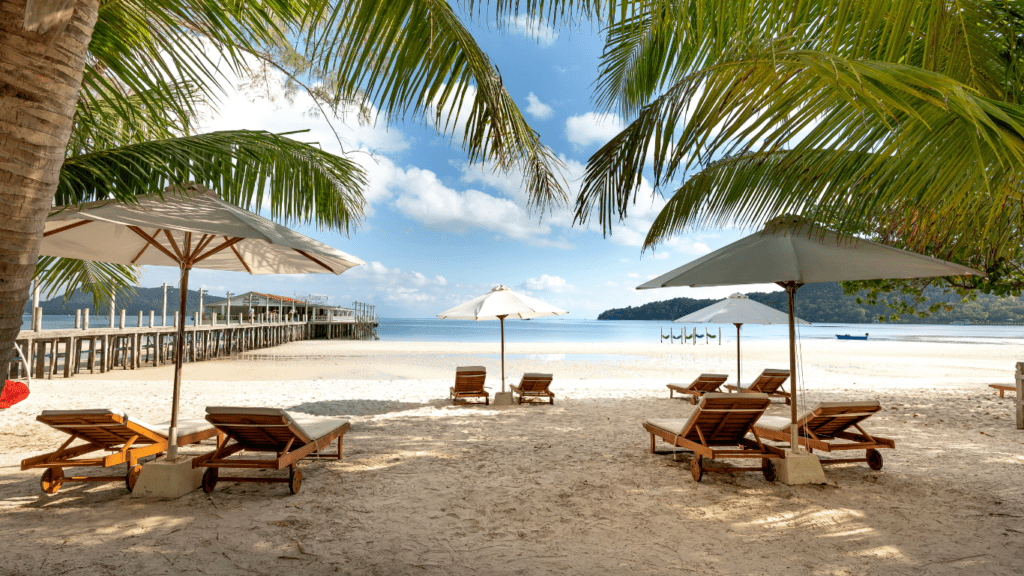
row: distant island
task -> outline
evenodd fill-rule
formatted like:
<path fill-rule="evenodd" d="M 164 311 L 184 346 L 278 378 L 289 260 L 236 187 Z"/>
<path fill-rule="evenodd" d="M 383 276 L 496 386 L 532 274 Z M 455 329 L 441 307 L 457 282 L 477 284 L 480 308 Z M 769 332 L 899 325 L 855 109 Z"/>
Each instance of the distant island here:
<path fill-rule="evenodd" d="M 839 283 L 819 283 L 806 285 L 799 289 L 796 300 L 796 313 L 798 317 L 813 323 L 876 323 L 887 310 L 882 306 L 870 306 L 856 303 L 856 295 L 845 295 Z M 1019 298 L 1003 298 L 981 294 L 975 302 L 955 305 L 951 311 L 940 311 L 931 316 L 923 318 L 907 316 L 901 317 L 896 323 L 953 324 L 1010 324 L 1024 322 L 1024 301 Z M 682 297 L 650 303 L 639 306 L 606 310 L 598 316 L 598 320 L 664 320 L 671 321 L 715 303 L 721 299 L 695 299 Z M 746 294 L 750 299 L 783 311 L 787 310 L 786 292 L 755 292 Z M 944 298 L 936 290 L 933 302 Z M 954 301 L 947 296 L 946 301 Z"/>
<path fill-rule="evenodd" d="M 90 309 L 90 316 L 107 316 L 109 312 L 109 306 L 103 307 L 99 310 L 94 309 L 92 295 L 76 292 L 67 302 L 63 302 L 63 296 L 58 296 L 39 303 L 44 315 L 74 315 L 76 309 Z M 158 317 L 161 313 L 163 298 L 163 287 L 149 288 L 136 287 L 136 294 L 129 299 L 119 299 L 116 303 L 117 310 L 125 309 L 127 315 L 134 316 L 140 311 L 148 315 L 149 311 L 155 311 Z M 179 308 L 180 293 L 177 287 L 168 286 L 167 290 L 168 314 L 172 315 Z M 188 310 L 197 311 L 199 302 L 199 290 L 188 290 Z M 204 303 L 208 303 L 224 299 L 225 295 L 213 295 L 207 292 L 203 297 Z M 31 297 L 26 304 L 24 314 L 29 315 L 31 307 Z"/>

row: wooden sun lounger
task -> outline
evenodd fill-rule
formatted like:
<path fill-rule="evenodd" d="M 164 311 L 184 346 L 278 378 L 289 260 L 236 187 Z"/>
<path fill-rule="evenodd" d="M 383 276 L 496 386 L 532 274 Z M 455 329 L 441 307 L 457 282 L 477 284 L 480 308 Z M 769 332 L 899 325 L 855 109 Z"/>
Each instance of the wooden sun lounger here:
<path fill-rule="evenodd" d="M 782 387 L 790 376 L 790 371 L 781 369 L 765 369 L 749 387 L 744 388 L 733 385 L 726 385 L 727 389 L 743 393 L 763 393 L 773 397 L 783 398 L 787 405 L 791 403 L 790 394 Z"/>
<path fill-rule="evenodd" d="M 277 483 L 288 483 L 291 493 L 296 494 L 300 489 L 303 477 L 297 462 L 313 453 L 318 456 L 337 438 L 336 459 L 342 459 L 343 436 L 351 426 L 347 420 L 335 418 L 310 418 L 296 419 L 284 410 L 273 408 L 208 407 L 206 419 L 225 435 L 214 451 L 195 458 L 192 463 L 193 468 L 207 467 L 202 480 L 203 490 L 208 493 L 213 491 L 219 480 L 238 482 Z M 264 469 L 280 470 L 286 467 L 290 470 L 288 477 L 226 477 L 218 475 L 221 468 Z M 242 450 L 254 452 L 270 452 L 276 454 L 274 458 L 255 459 L 229 458 Z"/>
<path fill-rule="evenodd" d="M 775 481 L 776 473 L 769 459 L 785 457 L 782 451 L 763 444 L 755 431 L 753 440 L 745 437 L 771 403 L 766 394 L 742 394 L 708 393 L 703 398 L 687 420 L 647 420 L 642 425 L 650 435 L 650 452 L 655 453 L 655 438 L 659 437 L 673 446 L 683 448 L 695 453 L 691 463 L 691 470 L 694 480 L 700 482 L 704 472 L 760 471 L 768 481 Z M 703 458 L 713 459 L 726 458 L 761 458 L 761 467 L 708 467 L 704 465 Z"/>
<path fill-rule="evenodd" d="M 695 404 L 699 397 L 707 393 L 716 392 L 728 379 L 728 375 L 724 374 L 715 374 L 705 373 L 699 375 L 690 385 L 686 386 L 679 384 L 668 384 L 667 386 L 670 391 L 670 398 L 674 398 L 674 393 L 678 393 L 689 396 L 689 400 L 691 404 Z"/>
<path fill-rule="evenodd" d="M 861 426 L 862 422 L 882 409 L 878 401 L 863 401 L 859 402 L 829 402 L 819 403 L 798 418 L 800 445 L 811 451 L 834 452 L 849 450 L 865 450 L 865 458 L 820 459 L 822 465 L 855 462 L 866 462 L 872 470 L 880 470 L 883 465 L 883 459 L 877 448 L 896 448 L 893 440 L 870 435 Z M 764 415 L 754 426 L 754 431 L 763 438 L 779 442 L 790 443 L 790 418 Z M 849 432 L 850 428 L 856 429 L 857 433 Z"/>
<path fill-rule="evenodd" d="M 486 375 L 486 369 L 482 366 L 465 366 L 456 368 L 456 376 L 454 386 L 450 388 L 450 397 L 455 405 L 468 403 L 465 398 L 484 398 L 484 404 L 489 406 L 489 393 L 485 390 L 484 386 Z"/>
<path fill-rule="evenodd" d="M 42 490 L 50 494 L 56 493 L 65 482 L 106 482 L 123 480 L 128 490 L 132 491 L 142 467 L 138 462 L 143 458 L 167 452 L 169 423 L 151 425 L 115 410 L 107 409 L 61 411 L 47 409 L 36 419 L 71 436 L 55 451 L 23 460 L 20 469 L 46 468 L 40 481 Z M 199 442 L 217 435 L 216 428 L 202 420 L 179 420 L 177 443 L 179 447 Z M 127 464 L 127 473 L 122 476 L 64 476 L 64 467 L 111 467 L 120 464 Z M 97 451 L 112 452 L 104 457 L 82 457 Z M 78 439 L 86 443 L 71 446 Z"/>
<path fill-rule="evenodd" d="M 988 386 L 998 391 L 1000 398 L 1005 398 L 1004 394 L 1007 392 L 1016 393 L 1016 387 L 1011 385 L 991 384 Z"/>
<path fill-rule="evenodd" d="M 555 396 L 548 388 L 553 379 L 553 374 L 535 373 L 525 373 L 522 378 L 519 386 L 511 385 L 510 387 L 512 392 L 518 395 L 518 403 L 543 403 L 544 399 L 548 398 L 548 403 L 553 405 Z"/>

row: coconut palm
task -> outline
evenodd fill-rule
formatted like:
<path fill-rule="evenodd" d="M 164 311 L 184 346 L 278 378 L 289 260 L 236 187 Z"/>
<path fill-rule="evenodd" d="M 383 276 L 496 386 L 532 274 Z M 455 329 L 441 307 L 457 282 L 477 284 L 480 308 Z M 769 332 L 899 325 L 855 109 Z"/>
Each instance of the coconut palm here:
<path fill-rule="evenodd" d="M 801 213 L 851 231 L 914 231 L 908 247 L 940 253 L 976 252 L 979 240 L 1000 243 L 997 258 L 1020 252 L 1020 235 L 1005 243 L 1006 207 L 1020 205 L 1024 146 L 1024 77 L 1021 60 L 1024 3 L 1016 1 L 859 0 L 810 2 L 794 0 L 669 0 L 634 2 L 632 15 L 610 27 L 595 96 L 600 105 L 633 119 L 627 127 L 591 157 L 576 206 L 576 220 L 585 221 L 595 213 L 607 234 L 636 199 L 648 154 L 656 186 L 674 189 L 645 240 L 648 248 L 681 231 L 733 223 L 750 227 L 783 213 Z"/>
<path fill-rule="evenodd" d="M 165 112 L 164 125 L 196 113 L 193 99 L 168 97 L 180 86 L 189 85 L 212 97 L 225 79 L 217 66 L 227 65 L 233 72 L 244 72 L 253 57 L 290 72 L 272 57 L 273 49 L 292 44 L 307 64 L 303 67 L 331 89 L 317 94 L 335 104 L 361 98 L 375 103 L 393 119 L 408 115 L 429 119 L 445 133 L 455 135 L 464 109 L 470 111 L 460 139 L 470 159 L 522 170 L 533 204 L 543 209 L 565 197 L 556 159 L 541 143 L 503 87 L 500 75 L 447 4 L 440 0 L 352 1 L 298 0 L 10 0 L 0 12 L 0 176 L 0 203 L 7 217 L 0 221 L 0 371 L 4 374 L 36 264 L 43 224 L 61 181 L 61 171 L 80 101 L 94 112 L 105 106 L 123 119 L 130 117 L 132 106 L 123 99 L 135 95 L 154 118 Z M 284 218 L 309 218 L 328 226 L 347 226 L 348 216 L 318 202 L 297 202 L 272 195 L 272 212 Z M 154 146 L 138 143 L 121 157 L 119 178 L 142 175 L 127 168 L 133 160 L 153 155 Z M 163 148 L 180 154 L 168 170 L 179 177 L 189 145 L 164 141 Z M 519 9 L 514 3 L 498 2 L 494 13 L 500 24 Z M 250 142 L 263 137 L 268 145 L 291 146 L 270 135 L 247 134 Z M 108 149 L 83 166 L 85 173 L 113 155 Z M 539 3 L 528 8 L 533 13 L 560 8 Z M 251 168 L 245 174 L 258 178 L 261 168 Z M 109 173 L 96 181 L 103 184 L 113 175 Z M 208 136 L 204 145 L 218 145 Z"/>

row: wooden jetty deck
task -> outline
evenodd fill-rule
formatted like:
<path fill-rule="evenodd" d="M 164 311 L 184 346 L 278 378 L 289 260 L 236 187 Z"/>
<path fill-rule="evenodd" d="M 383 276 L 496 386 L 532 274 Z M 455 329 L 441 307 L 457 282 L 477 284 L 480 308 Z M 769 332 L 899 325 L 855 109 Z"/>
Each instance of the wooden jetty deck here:
<path fill-rule="evenodd" d="M 119 327 L 51 329 L 47 330 L 21 330 L 16 342 L 25 356 L 25 362 L 16 361 L 11 363 L 11 377 L 24 377 L 29 370 L 34 378 L 70 377 L 85 372 L 92 374 L 118 369 L 134 369 L 173 363 L 176 326 L 156 326 L 124 327 L 123 315 Z M 342 338 L 351 339 L 376 338 L 377 319 L 361 315 L 344 317 L 275 320 L 271 314 L 248 321 L 185 326 L 183 362 L 195 362 L 229 357 L 233 354 L 280 345 L 288 342 L 317 338 Z"/>

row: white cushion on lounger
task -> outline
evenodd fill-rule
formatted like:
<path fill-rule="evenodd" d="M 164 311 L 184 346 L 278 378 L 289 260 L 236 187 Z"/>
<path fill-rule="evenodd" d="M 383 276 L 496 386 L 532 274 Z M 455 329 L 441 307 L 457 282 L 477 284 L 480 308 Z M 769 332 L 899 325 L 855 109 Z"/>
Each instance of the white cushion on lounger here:
<path fill-rule="evenodd" d="M 656 419 L 654 420 L 645 420 L 645 423 L 651 426 L 679 436 L 689 420 L 679 419 Z"/>
<path fill-rule="evenodd" d="M 765 428 L 773 430 L 784 431 L 789 429 L 791 422 L 789 418 L 785 417 L 764 415 L 756 422 L 755 426 L 762 428 Z"/>
<path fill-rule="evenodd" d="M 295 419 L 296 423 L 300 426 L 307 436 L 315 440 L 323 437 L 347 423 L 348 420 L 341 418 L 311 418 L 308 417 Z"/>
<path fill-rule="evenodd" d="M 213 425 L 204 419 L 191 419 L 179 419 L 178 424 L 178 438 L 189 435 L 213 429 Z M 170 421 L 156 425 L 161 431 L 161 435 L 165 436 L 169 433 Z"/>
<path fill-rule="evenodd" d="M 304 425 L 294 418 L 285 410 L 277 408 L 245 407 L 206 407 L 207 413 L 212 414 L 269 415 L 283 416 L 302 433 L 306 436 L 305 441 L 310 441 L 318 439 L 335 429 L 343 425 L 348 420 L 333 418 L 303 418 Z"/>

